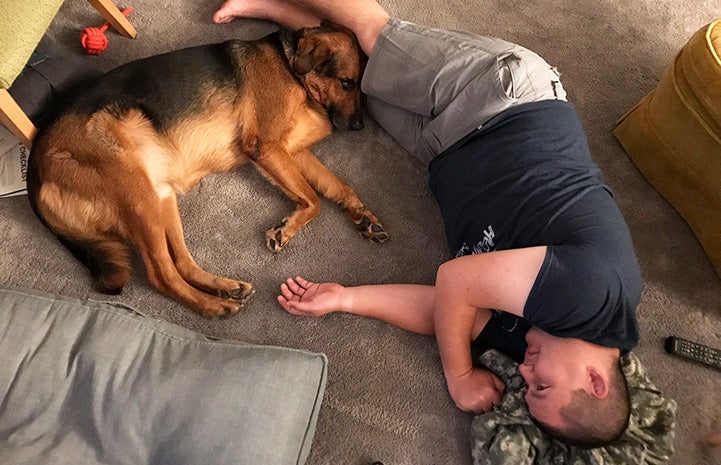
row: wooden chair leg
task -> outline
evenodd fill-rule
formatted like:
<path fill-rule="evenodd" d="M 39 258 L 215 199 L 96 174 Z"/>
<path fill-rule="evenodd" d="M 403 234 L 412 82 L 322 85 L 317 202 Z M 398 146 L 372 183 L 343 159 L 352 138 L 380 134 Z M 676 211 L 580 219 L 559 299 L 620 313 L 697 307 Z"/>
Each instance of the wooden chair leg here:
<path fill-rule="evenodd" d="M 30 148 L 34 137 L 37 131 L 36 127 L 6 89 L 0 89 L 0 122 L 23 143 L 26 147 Z"/>
<path fill-rule="evenodd" d="M 110 0 L 88 0 L 91 5 L 110 23 L 112 27 L 118 31 L 123 36 L 129 38 L 135 38 L 137 34 L 135 29 L 114 3 Z"/>

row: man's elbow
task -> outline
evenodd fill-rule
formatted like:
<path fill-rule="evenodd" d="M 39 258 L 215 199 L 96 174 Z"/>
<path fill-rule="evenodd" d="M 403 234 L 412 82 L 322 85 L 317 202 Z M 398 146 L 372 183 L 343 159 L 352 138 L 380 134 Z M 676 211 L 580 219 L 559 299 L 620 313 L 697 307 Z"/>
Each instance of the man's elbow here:
<path fill-rule="evenodd" d="M 443 263 L 437 268 L 435 283 L 437 291 L 447 291 L 456 288 L 461 282 L 463 277 L 460 274 L 459 266 L 458 268 L 452 260 Z"/>

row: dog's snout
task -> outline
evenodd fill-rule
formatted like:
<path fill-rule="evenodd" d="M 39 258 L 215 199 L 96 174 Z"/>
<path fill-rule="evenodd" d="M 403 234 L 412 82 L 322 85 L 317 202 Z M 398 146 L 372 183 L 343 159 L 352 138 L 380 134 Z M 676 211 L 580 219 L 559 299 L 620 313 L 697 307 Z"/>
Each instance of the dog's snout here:
<path fill-rule="evenodd" d="M 349 116 L 340 111 L 337 107 L 331 106 L 328 110 L 329 117 L 334 127 L 340 130 L 359 130 L 364 128 L 363 115 L 362 111 L 357 110 Z"/>
<path fill-rule="evenodd" d="M 362 115 L 360 112 L 353 114 L 349 122 L 349 125 L 350 129 L 355 130 L 360 130 L 364 128 L 364 124 Z"/>

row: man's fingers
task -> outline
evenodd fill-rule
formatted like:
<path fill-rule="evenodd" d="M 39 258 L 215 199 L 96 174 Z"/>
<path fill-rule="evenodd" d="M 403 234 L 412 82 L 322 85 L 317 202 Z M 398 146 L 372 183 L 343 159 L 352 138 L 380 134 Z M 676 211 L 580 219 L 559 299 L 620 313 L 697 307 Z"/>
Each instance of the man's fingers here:
<path fill-rule="evenodd" d="M 480 414 L 489 412 L 493 410 L 494 408 L 499 402 L 492 401 L 488 406 L 488 407 L 483 409 L 478 412 L 476 412 L 474 413 Z"/>
<path fill-rule="evenodd" d="M 294 293 L 298 295 L 302 295 L 305 290 L 306 289 L 302 287 L 292 278 L 287 278 L 286 283 L 287 287 Z"/>
<path fill-rule="evenodd" d="M 481 405 L 476 406 L 472 411 L 475 414 L 482 414 L 488 412 L 492 410 L 495 404 L 494 402 L 490 402 L 484 399 Z"/>
<path fill-rule="evenodd" d="M 499 391 L 498 390 L 494 391 L 492 396 L 490 400 L 491 406 L 498 404 L 501 401 L 502 397 L 503 391 Z"/>
<path fill-rule="evenodd" d="M 280 287 L 281 295 L 288 301 L 292 300 L 292 299 L 295 295 L 289 288 L 288 284 L 283 283 Z"/>
<path fill-rule="evenodd" d="M 501 379 L 494 375 L 492 377 L 494 385 L 495 388 L 502 393 L 505 391 L 505 385 Z"/>
<path fill-rule="evenodd" d="M 486 413 L 492 410 L 494 406 L 500 403 L 502 398 L 502 392 L 490 388 L 483 391 L 484 392 L 479 392 L 474 399 L 468 399 L 469 402 L 462 404 L 456 403 L 456 405 L 459 409 L 476 414 Z"/>
<path fill-rule="evenodd" d="M 288 304 L 288 300 L 282 295 L 278 295 L 280 296 L 277 296 L 277 300 L 283 309 L 284 309 L 290 313 L 294 313 L 293 311 Z"/>
<path fill-rule="evenodd" d="M 306 289 L 312 285 L 313 283 L 308 281 L 300 276 L 296 276 L 295 281 L 304 289 Z"/>
<path fill-rule="evenodd" d="M 277 298 L 277 300 L 282 307 L 289 313 L 298 316 L 308 316 L 309 313 L 300 309 L 296 307 L 296 302 L 286 299 L 284 296 L 280 295 Z"/>

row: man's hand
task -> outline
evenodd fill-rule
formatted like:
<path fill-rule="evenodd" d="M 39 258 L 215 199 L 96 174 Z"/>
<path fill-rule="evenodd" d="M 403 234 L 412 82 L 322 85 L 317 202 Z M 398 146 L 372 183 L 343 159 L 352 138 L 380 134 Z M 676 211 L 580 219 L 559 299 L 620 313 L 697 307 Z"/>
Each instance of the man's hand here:
<path fill-rule="evenodd" d="M 288 278 L 280 287 L 280 294 L 277 299 L 281 306 L 287 311 L 292 314 L 300 316 L 321 316 L 336 311 L 341 310 L 341 297 L 345 287 L 336 283 L 312 283 L 299 276 L 295 278 Z"/>
<path fill-rule="evenodd" d="M 505 385 L 497 376 L 486 370 L 474 367 L 473 369 L 459 376 L 449 377 L 447 374 L 447 380 L 449 392 L 457 407 L 464 411 L 479 414 L 490 411 L 500 401 L 505 390 Z"/>

